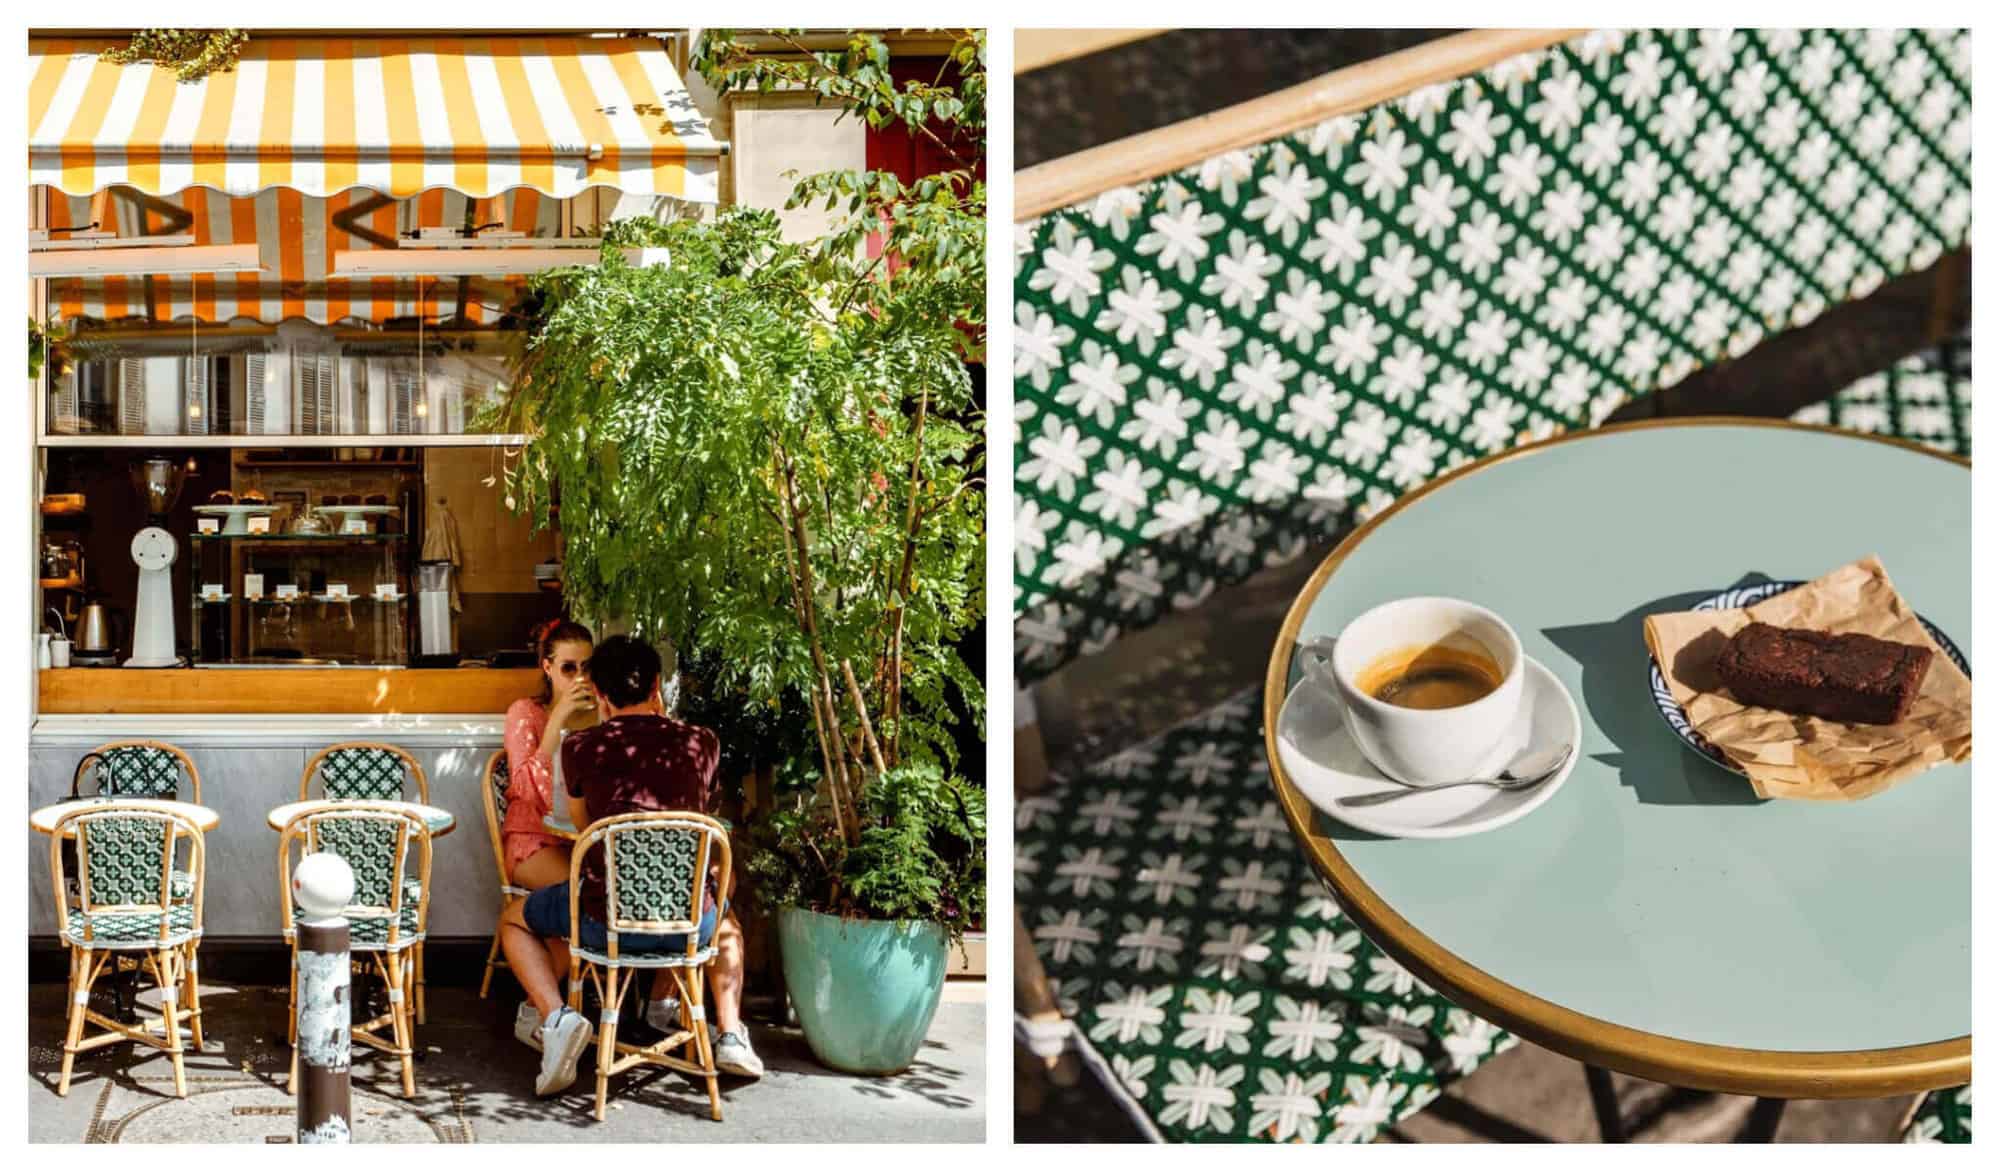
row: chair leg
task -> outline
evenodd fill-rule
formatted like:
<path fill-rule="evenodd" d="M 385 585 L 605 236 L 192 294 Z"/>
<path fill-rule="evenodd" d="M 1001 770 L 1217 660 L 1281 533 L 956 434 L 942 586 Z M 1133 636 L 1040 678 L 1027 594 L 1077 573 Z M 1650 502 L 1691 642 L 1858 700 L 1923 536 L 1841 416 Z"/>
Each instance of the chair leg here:
<path fill-rule="evenodd" d="M 396 951 L 388 954 L 390 1006 L 404 1097 L 413 1099 L 415 1091 L 413 1060 L 413 1034 L 412 1007 L 408 993 L 411 983 L 411 959 Z"/>
<path fill-rule="evenodd" d="M 690 977 L 684 980 L 682 987 L 684 1004 L 691 1006 L 692 1027 L 696 1035 L 695 1039 L 710 1101 L 712 1119 L 717 1122 L 723 1121 L 717 1074 L 703 1001 L 705 969 L 696 969 Z"/>
<path fill-rule="evenodd" d="M 85 1014 L 92 977 L 92 959 L 89 953 L 73 948 L 69 992 L 68 1022 L 65 1039 L 63 1060 L 58 1089 L 59 1096 L 66 1097 L 72 1076 L 73 1064 L 85 1021 Z"/>
<path fill-rule="evenodd" d="M 1625 1143 L 1628 1139 L 1615 1091 L 1608 1072 L 1597 1066 L 1585 1064 L 1585 1071 L 1602 1141 L 1606 1143 Z"/>
<path fill-rule="evenodd" d="M 159 979 L 162 999 L 162 1013 L 168 1050 L 173 1065 L 176 1097 L 185 1099 L 187 1094 L 182 1045 L 179 1030 L 180 1011 L 177 995 L 178 977 L 176 959 L 179 950 L 175 947 L 161 949 L 154 963 L 155 971 Z"/>
<path fill-rule="evenodd" d="M 489 994 L 495 968 L 499 962 L 500 950 L 500 939 L 497 932 L 490 946 L 479 994 L 481 999 L 486 999 Z"/>
<path fill-rule="evenodd" d="M 296 938 L 291 942 L 288 990 L 287 1026 L 288 1042 L 296 1048 L 297 1039 L 298 963 Z"/>
<path fill-rule="evenodd" d="M 413 949 L 415 1023 L 421 1025 L 427 1022 L 425 994 L 424 942 L 418 942 Z"/>
<path fill-rule="evenodd" d="M 624 992 L 631 982 L 630 969 L 621 977 L 621 970 L 616 967 L 609 967 L 603 1001 L 600 1007 L 600 1018 L 594 1112 L 595 1121 L 604 1121 L 608 1089 L 609 1071 L 616 1054 L 617 1016 L 623 1002 Z"/>
<path fill-rule="evenodd" d="M 192 1038 L 192 1049 L 198 1053 L 204 1050 L 198 971 L 198 941 L 191 940 L 185 947 L 186 990 Z"/>

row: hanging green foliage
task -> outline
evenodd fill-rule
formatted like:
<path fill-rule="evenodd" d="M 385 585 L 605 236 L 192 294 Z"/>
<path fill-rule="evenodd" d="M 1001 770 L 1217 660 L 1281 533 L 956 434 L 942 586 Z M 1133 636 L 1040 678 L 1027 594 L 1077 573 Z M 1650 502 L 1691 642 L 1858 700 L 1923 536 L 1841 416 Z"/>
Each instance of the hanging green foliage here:
<path fill-rule="evenodd" d="M 234 69 L 249 38 L 247 33 L 237 29 L 146 29 L 135 32 L 126 46 L 103 51 L 102 59 L 119 64 L 149 62 L 174 69 L 178 80 L 183 83 L 198 81 L 212 73 Z"/>

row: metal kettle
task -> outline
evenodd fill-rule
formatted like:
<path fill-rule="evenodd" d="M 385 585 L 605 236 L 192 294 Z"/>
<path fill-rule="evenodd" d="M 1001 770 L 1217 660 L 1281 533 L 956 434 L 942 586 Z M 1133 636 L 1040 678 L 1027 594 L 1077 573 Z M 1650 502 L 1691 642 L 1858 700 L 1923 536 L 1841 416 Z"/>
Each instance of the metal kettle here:
<path fill-rule="evenodd" d="M 106 604 L 100 601 L 91 601 L 84 606 L 78 624 L 75 651 L 82 654 L 112 654 L 116 649 L 110 611 Z"/>

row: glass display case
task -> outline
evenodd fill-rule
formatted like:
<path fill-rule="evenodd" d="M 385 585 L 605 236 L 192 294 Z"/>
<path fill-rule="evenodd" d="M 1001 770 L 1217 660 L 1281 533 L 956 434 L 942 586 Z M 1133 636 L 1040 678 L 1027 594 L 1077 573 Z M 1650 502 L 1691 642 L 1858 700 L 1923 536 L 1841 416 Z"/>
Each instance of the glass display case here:
<path fill-rule="evenodd" d="M 329 533 L 243 533 L 198 532 L 189 536 L 195 570 L 191 608 L 195 666 L 400 666 L 409 662 L 410 558 L 406 532 Z"/>

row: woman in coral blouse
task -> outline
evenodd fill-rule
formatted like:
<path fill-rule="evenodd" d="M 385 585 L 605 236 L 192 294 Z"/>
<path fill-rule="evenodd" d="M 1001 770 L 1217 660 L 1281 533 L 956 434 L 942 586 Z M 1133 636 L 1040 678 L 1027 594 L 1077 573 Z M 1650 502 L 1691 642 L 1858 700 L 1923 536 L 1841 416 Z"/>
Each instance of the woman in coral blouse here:
<path fill-rule="evenodd" d="M 553 765 L 563 730 L 588 725 L 596 713 L 591 689 L 582 685 L 594 644 L 586 627 L 566 620 L 553 620 L 536 631 L 536 645 L 544 678 L 540 695 L 515 701 L 506 712 L 505 745 L 509 768 L 507 813 L 502 825 L 502 844 L 511 884 L 531 891 L 569 880 L 570 842 L 545 830 L 543 820 L 552 810 Z"/>

